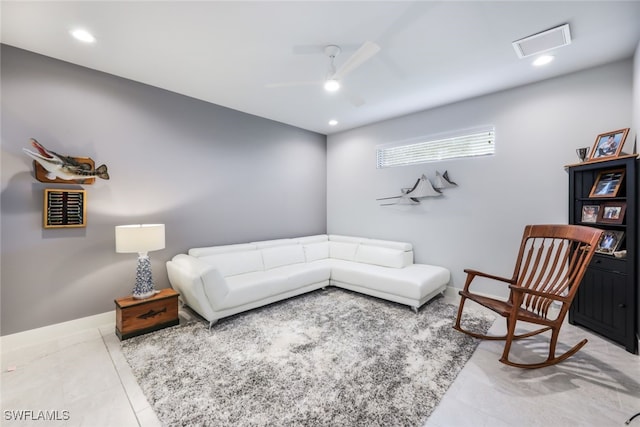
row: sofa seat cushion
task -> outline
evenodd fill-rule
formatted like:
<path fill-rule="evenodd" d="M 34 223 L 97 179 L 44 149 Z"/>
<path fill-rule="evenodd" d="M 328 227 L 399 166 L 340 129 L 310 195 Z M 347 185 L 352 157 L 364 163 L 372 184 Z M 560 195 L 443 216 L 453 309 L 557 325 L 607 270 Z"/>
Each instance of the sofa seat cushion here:
<path fill-rule="evenodd" d="M 220 308 L 226 309 L 261 300 L 290 290 L 287 277 L 273 270 L 249 273 L 226 277 L 225 279 L 230 290 Z"/>
<path fill-rule="evenodd" d="M 331 267 L 329 262 L 321 260 L 309 263 L 284 266 L 270 271 L 272 271 L 287 278 L 288 286 L 288 290 L 302 287 L 317 283 L 329 281 L 331 273 Z"/>
<path fill-rule="evenodd" d="M 325 260 L 307 264 L 296 264 L 284 266 L 265 271 L 255 272 L 226 277 L 225 279 L 228 285 L 229 291 L 222 305 L 224 309 L 238 306 L 267 298 L 317 283 L 328 283 L 331 271 L 329 263 Z"/>
<path fill-rule="evenodd" d="M 339 260 L 332 260 L 331 280 L 366 287 L 370 289 L 411 299 L 418 300 L 448 283 L 450 279 L 450 272 L 443 267 L 419 264 L 415 264 L 399 269 Z"/>

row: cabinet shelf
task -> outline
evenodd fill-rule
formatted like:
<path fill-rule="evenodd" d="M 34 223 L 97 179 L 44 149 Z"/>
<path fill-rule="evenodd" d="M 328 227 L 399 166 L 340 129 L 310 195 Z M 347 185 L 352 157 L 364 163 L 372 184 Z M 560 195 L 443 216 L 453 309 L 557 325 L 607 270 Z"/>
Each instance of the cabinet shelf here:
<path fill-rule="evenodd" d="M 580 225 L 593 227 L 603 229 L 624 229 L 627 227 L 626 224 L 622 224 L 600 223 L 595 223 L 576 221 L 575 224 Z"/>
<path fill-rule="evenodd" d="M 611 201 L 626 201 L 627 197 L 621 196 L 623 197 L 617 196 L 619 197 L 601 198 L 580 197 L 574 200 L 582 202 L 590 202 L 597 203 Z"/>
<path fill-rule="evenodd" d="M 593 227 L 617 233 L 625 232 L 618 250 L 627 250 L 626 258 L 617 258 L 611 254 L 596 253 L 588 267 L 569 312 L 569 322 L 589 329 L 625 347 L 627 351 L 638 354 L 638 341 L 640 327 L 638 277 L 638 265 L 640 261 L 637 244 L 638 234 L 637 169 L 638 163 L 637 156 L 624 156 L 604 161 L 588 162 L 566 166 L 569 176 L 569 223 Z M 583 206 L 600 205 L 600 210 L 606 202 L 625 202 L 626 210 L 621 224 L 602 222 L 582 222 Z M 588 197 L 600 172 L 614 169 L 624 169 L 624 177 L 618 197 Z"/>

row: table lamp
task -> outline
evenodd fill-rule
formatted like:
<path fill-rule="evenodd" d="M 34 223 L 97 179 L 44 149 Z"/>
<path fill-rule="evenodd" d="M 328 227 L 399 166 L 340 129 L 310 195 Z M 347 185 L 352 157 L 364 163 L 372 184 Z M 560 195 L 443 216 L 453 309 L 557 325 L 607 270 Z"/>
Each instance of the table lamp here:
<path fill-rule="evenodd" d="M 138 299 L 143 299 L 148 298 L 156 294 L 153 283 L 151 265 L 148 252 L 165 248 L 165 224 L 136 224 L 134 225 L 123 225 L 115 227 L 115 231 L 116 253 L 138 253 L 138 259 L 135 286 L 133 290 L 133 298 Z"/>

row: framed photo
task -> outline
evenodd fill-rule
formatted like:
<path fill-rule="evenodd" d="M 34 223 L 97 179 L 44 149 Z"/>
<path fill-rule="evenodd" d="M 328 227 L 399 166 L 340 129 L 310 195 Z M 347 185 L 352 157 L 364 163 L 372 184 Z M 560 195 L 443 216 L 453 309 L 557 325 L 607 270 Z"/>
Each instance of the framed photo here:
<path fill-rule="evenodd" d="M 619 156 L 625 141 L 627 135 L 630 129 L 628 128 L 618 130 L 598 135 L 591 151 L 590 160 L 609 158 L 614 158 Z"/>
<path fill-rule="evenodd" d="M 622 224 L 624 219 L 624 215 L 626 210 L 626 202 L 608 202 L 603 204 L 598 215 L 597 222 L 601 223 Z"/>
<path fill-rule="evenodd" d="M 581 222 L 586 223 L 596 223 L 598 219 L 600 209 L 600 205 L 582 205 L 582 213 Z"/>
<path fill-rule="evenodd" d="M 72 190 L 50 189 L 44 189 L 44 212 L 43 224 L 44 228 L 55 228 L 86 227 L 86 194 L 85 190 Z"/>
<path fill-rule="evenodd" d="M 599 173 L 590 193 L 589 197 L 599 198 L 600 197 L 616 197 L 625 174 L 625 168 L 620 169 L 604 171 Z"/>
<path fill-rule="evenodd" d="M 622 241 L 624 237 L 624 232 L 622 231 L 605 230 L 598 244 L 596 251 L 597 252 L 605 254 L 612 254 L 619 248 Z"/>

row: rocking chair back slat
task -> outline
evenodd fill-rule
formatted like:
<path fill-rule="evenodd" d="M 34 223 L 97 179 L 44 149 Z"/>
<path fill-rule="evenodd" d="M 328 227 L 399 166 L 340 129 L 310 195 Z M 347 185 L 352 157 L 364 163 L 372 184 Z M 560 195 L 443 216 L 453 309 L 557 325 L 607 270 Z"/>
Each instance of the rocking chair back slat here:
<path fill-rule="evenodd" d="M 566 261 L 568 257 L 568 253 L 565 240 L 559 240 L 557 244 L 555 239 L 550 239 L 548 246 L 546 238 L 533 238 L 525 240 L 525 245 L 530 245 L 532 252 L 537 246 L 536 257 L 531 267 L 528 267 L 529 275 L 527 279 L 520 286 L 537 291 L 555 294 L 562 292 L 562 283 L 566 281 Z M 523 305 L 526 309 L 534 312 L 541 316 L 546 317 L 548 308 L 553 300 L 549 298 L 545 298 L 539 295 L 527 294 L 523 300 Z"/>

